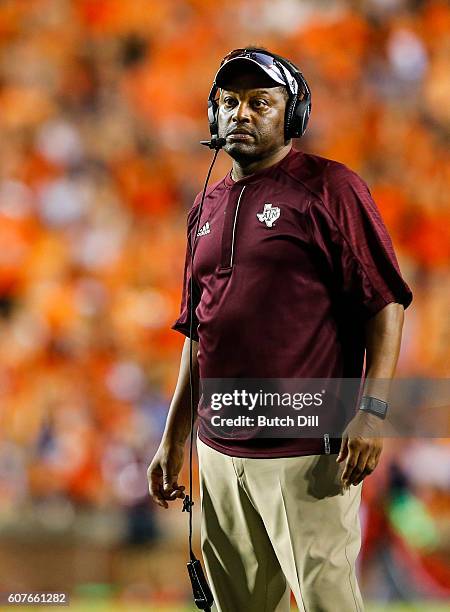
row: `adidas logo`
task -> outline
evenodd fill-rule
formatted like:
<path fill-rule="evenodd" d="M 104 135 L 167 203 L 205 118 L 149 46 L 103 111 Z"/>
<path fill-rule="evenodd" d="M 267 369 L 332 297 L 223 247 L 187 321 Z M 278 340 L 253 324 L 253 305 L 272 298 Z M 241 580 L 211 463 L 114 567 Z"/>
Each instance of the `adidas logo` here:
<path fill-rule="evenodd" d="M 197 236 L 203 236 L 209 234 L 210 232 L 211 231 L 209 222 L 206 222 L 200 229 L 197 234 Z"/>

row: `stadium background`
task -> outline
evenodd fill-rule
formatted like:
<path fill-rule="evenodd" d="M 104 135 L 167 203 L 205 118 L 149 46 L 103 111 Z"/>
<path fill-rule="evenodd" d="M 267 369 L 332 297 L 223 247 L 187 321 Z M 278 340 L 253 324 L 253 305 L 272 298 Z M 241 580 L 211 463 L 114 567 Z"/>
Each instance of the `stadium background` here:
<path fill-rule="evenodd" d="M 65 590 L 86 610 L 89 603 L 130 610 L 134 602 L 148 609 L 185 609 L 190 595 L 185 573 L 187 522 L 179 504 L 165 512 L 150 503 L 147 492 L 146 469 L 159 441 L 176 376 L 182 336 L 169 329 L 178 314 L 185 243 L 185 215 L 203 181 L 211 154 L 197 142 L 208 135 L 205 107 L 211 80 L 221 57 L 232 48 L 259 43 L 298 62 L 313 89 L 312 115 L 306 136 L 297 147 L 346 163 L 367 181 L 392 236 L 404 276 L 414 291 L 414 303 L 407 312 L 398 376 L 446 377 L 449 371 L 450 226 L 449 181 L 450 85 L 449 81 L 450 11 L 447 2 L 411 0 L 323 1 L 259 0 L 3 0 L 0 4 L 0 578 L 0 591 Z M 387 610 L 388 602 L 409 601 L 403 609 L 434 610 L 432 601 L 448 602 L 450 594 L 450 452 L 445 439 L 389 440 L 378 470 L 366 481 L 361 515 L 364 539 L 359 568 L 365 598 Z M 229 168 L 229 158 L 221 154 L 212 179 L 222 176 Z"/>

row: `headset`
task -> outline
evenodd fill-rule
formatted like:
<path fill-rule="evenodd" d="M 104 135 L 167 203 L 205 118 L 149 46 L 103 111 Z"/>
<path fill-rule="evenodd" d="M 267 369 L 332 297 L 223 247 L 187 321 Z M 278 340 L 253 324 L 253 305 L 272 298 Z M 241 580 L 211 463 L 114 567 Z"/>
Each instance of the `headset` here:
<path fill-rule="evenodd" d="M 193 360 L 192 347 L 194 302 L 193 301 L 193 268 L 195 248 L 203 205 L 210 176 L 218 154 L 220 150 L 226 143 L 226 139 L 218 136 L 218 111 L 219 107 L 217 99 L 219 88 L 214 80 L 208 99 L 208 117 L 211 139 L 200 143 L 216 150 L 205 180 L 192 244 L 189 236 L 188 241 L 191 263 L 190 291 L 189 356 L 190 407 L 191 411 L 189 455 L 189 491 L 183 501 L 182 511 L 189 514 L 189 555 L 190 559 L 187 565 L 188 573 L 193 592 L 194 602 L 199 609 L 209 612 L 214 601 L 213 595 L 207 581 L 200 562 L 195 556 L 192 546 L 193 525 L 192 520 L 192 465 L 194 424 L 195 418 L 193 384 Z M 304 77 L 298 68 L 288 60 L 261 48 L 251 47 L 244 49 L 237 49 L 226 55 L 219 66 L 223 66 L 228 60 L 240 57 L 248 57 L 267 65 L 271 58 L 284 79 L 289 96 L 286 106 L 284 126 L 285 140 L 302 136 L 306 129 L 311 110 L 311 91 Z M 262 54 L 268 59 L 261 58 Z"/>
<path fill-rule="evenodd" d="M 300 138 L 306 130 L 311 110 L 311 91 L 305 78 L 297 66 L 288 60 L 263 48 L 251 47 L 243 49 L 236 49 L 225 56 L 220 65 L 221 68 L 227 61 L 241 57 L 260 60 L 257 56 L 265 56 L 273 62 L 279 69 L 284 79 L 289 96 L 286 106 L 284 126 L 284 133 L 286 141 L 292 138 Z M 219 107 L 217 99 L 219 88 L 214 80 L 208 99 L 208 119 L 212 143 L 218 139 L 218 113 Z"/>

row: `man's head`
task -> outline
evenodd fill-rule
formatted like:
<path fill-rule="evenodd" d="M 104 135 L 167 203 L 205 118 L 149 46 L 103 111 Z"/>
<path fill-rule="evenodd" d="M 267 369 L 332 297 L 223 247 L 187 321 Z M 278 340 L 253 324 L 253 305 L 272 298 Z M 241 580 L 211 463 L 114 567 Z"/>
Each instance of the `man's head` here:
<path fill-rule="evenodd" d="M 219 136 L 226 138 L 225 150 L 231 157 L 244 164 L 264 158 L 280 149 L 288 143 L 285 139 L 285 118 L 286 106 L 289 96 L 283 77 L 261 67 L 255 62 L 246 58 L 237 58 L 223 65 L 216 76 L 216 83 L 219 88 L 218 113 L 218 124 Z"/>
<path fill-rule="evenodd" d="M 311 109 L 311 91 L 302 73 L 292 62 L 263 48 L 254 47 L 231 51 L 223 60 L 215 77 L 208 100 L 208 116 L 213 147 L 218 137 L 226 139 L 225 149 L 234 159 L 242 164 L 248 164 L 271 155 L 289 144 L 291 138 L 301 137 L 306 130 Z M 247 132 L 238 138 L 238 131 Z M 261 100 L 255 101 L 259 94 Z"/>

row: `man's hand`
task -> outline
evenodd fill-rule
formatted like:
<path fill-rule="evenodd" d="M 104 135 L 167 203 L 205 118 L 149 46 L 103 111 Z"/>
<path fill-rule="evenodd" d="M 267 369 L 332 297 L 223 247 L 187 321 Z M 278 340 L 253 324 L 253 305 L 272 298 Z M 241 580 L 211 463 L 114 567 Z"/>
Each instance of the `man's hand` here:
<path fill-rule="evenodd" d="M 346 459 L 345 466 L 341 478 L 344 486 L 348 488 L 351 484 L 358 485 L 368 475 L 372 473 L 377 466 L 382 449 L 382 442 L 381 433 L 383 421 L 378 417 L 372 414 L 359 410 L 355 416 L 347 426 L 343 434 L 341 446 L 339 454 L 336 460 L 339 463 Z"/>
<path fill-rule="evenodd" d="M 184 444 L 175 443 L 169 444 L 162 441 L 147 471 L 150 495 L 155 502 L 162 507 L 168 508 L 168 501 L 172 501 L 179 498 L 181 499 L 185 497 L 184 491 L 185 487 L 178 484 L 177 480 L 183 464 L 184 454 Z"/>

